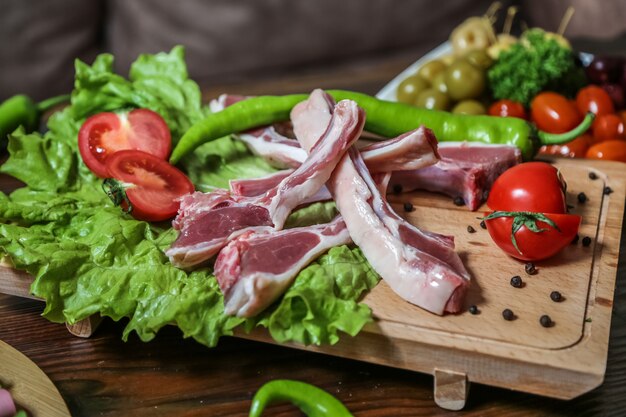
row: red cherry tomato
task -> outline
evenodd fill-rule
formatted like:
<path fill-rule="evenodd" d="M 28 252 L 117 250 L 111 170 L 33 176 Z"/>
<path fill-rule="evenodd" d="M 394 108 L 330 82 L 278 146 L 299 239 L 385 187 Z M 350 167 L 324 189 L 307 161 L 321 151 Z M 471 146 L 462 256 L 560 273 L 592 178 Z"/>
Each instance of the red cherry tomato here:
<path fill-rule="evenodd" d="M 489 194 L 487 204 L 492 211 L 523 211 L 562 214 L 567 210 L 564 191 L 566 187 L 563 179 L 556 168 L 546 162 L 528 162 L 514 166 L 506 171 L 496 179 Z"/>
<path fill-rule="evenodd" d="M 105 162 L 109 156 L 117 151 L 128 149 L 141 150 L 150 153 L 163 160 L 167 158 L 171 149 L 171 135 L 166 123 L 160 115 L 148 109 L 136 109 L 126 113 L 113 113 L 107 112 L 97 114 L 88 118 L 81 127 L 78 136 L 78 145 L 81 156 L 88 168 L 99 177 L 104 178 L 108 176 L 105 166 Z"/>
<path fill-rule="evenodd" d="M 580 114 L 585 114 L 588 112 L 593 112 L 597 116 L 605 114 L 610 114 L 615 111 L 612 99 L 604 89 L 598 86 L 590 85 L 579 90 L 576 97 L 576 104 Z"/>
<path fill-rule="evenodd" d="M 179 207 L 178 198 L 194 191 L 194 187 L 190 180 L 179 170 L 161 158 L 139 150 L 123 150 L 114 153 L 106 159 L 106 168 L 110 176 L 126 184 L 133 184 L 126 187 L 125 191 L 132 208 L 131 214 L 137 219 L 149 221 L 160 221 L 168 219 L 176 215 Z"/>
<path fill-rule="evenodd" d="M 619 138 L 623 138 L 625 133 L 624 122 L 617 114 L 606 114 L 597 117 L 594 121 L 592 125 L 593 136 L 594 136 L 596 142 Z"/>
<path fill-rule="evenodd" d="M 550 155 L 555 155 L 573 158 L 584 158 L 589 147 L 594 140 L 592 136 L 588 134 L 584 134 L 570 142 L 560 145 L 544 145 L 540 147 L 539 154 Z"/>
<path fill-rule="evenodd" d="M 515 234 L 515 238 L 519 251 L 514 247 L 511 237 L 513 218 L 508 216 L 485 221 L 489 234 L 497 245 L 510 256 L 527 261 L 532 261 L 546 259 L 556 254 L 571 243 L 578 231 L 581 220 L 581 216 L 565 214 L 545 214 L 545 216 L 554 222 L 559 230 L 542 221 L 537 221 L 536 225 L 545 231 L 534 233 L 524 225 Z"/>
<path fill-rule="evenodd" d="M 531 103 L 531 119 L 540 130 L 550 133 L 564 133 L 574 128 L 582 121 L 582 117 L 574 104 L 561 95 L 551 92 L 543 92 L 534 97 Z"/>
<path fill-rule="evenodd" d="M 523 119 L 527 119 L 527 115 L 526 111 L 524 107 L 521 103 L 506 99 L 501 100 L 497 101 L 490 106 L 488 111 L 489 115 L 495 116 L 508 117 L 515 117 Z"/>
<path fill-rule="evenodd" d="M 613 140 L 609 140 L 597 143 L 591 146 L 587 151 L 586 158 L 626 162 L 626 141 L 619 139 L 615 139 Z"/>

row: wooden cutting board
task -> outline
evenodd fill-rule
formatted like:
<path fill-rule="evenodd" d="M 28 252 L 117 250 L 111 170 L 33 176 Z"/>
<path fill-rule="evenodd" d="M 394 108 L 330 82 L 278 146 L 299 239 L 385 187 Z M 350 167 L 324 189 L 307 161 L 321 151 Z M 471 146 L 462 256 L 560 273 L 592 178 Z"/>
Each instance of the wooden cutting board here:
<path fill-rule="evenodd" d="M 41 369 L 23 354 L 4 342 L 0 340 L 0 382 L 2 386 L 10 391 L 13 398 L 19 409 L 25 409 L 29 417 L 69 417 L 70 413 L 63 399 L 54 385 Z"/>
<path fill-rule="evenodd" d="M 562 172 L 568 183 L 568 203 L 572 206 L 571 213 L 583 215 L 579 241 L 551 259 L 536 263 L 538 272 L 532 276 L 525 273 L 524 264 L 507 256 L 493 244 L 487 232 L 479 226 L 482 211 L 474 212 L 454 205 L 450 198 L 424 192 L 389 196 L 397 211 L 413 223 L 428 230 L 455 236 L 457 249 L 473 279 L 465 305 L 477 305 L 481 313 L 473 316 L 467 312 L 439 317 L 409 304 L 393 293 L 383 281 L 363 299 L 372 308 L 375 321 L 355 337 L 344 336 L 335 346 L 288 346 L 435 375 L 435 401 L 444 408 L 459 409 L 464 405 L 470 381 L 562 399 L 570 399 L 589 391 L 601 384 L 605 373 L 612 306 L 626 193 L 626 164 L 614 162 L 557 159 L 553 162 Z M 0 268 L 0 292 L 26 296 L 31 277 L 8 268 Z M 274 343 L 264 329 L 257 329 L 250 334 L 236 333 L 240 337 Z M 526 284 L 521 288 L 513 288 L 509 282 L 513 275 L 520 275 Z M 538 319 L 548 313 L 555 325 L 544 329 Z M 501 311 L 510 308 L 517 317 L 514 321 L 505 321 Z M 556 290 L 562 293 L 564 300 L 558 303 L 550 300 L 550 293 Z M 402 204 L 410 201 L 415 207 L 414 212 L 404 213 Z M 588 202 L 579 204 L 576 197 L 582 191 L 588 196 Z M 591 238 L 590 246 L 583 246 L 582 239 L 587 236 Z M 604 188 L 609 186 L 613 192 L 605 195 Z M 589 172 L 595 173 L 597 180 L 589 179 Z M 473 226 L 475 233 L 468 233 L 468 226 Z"/>

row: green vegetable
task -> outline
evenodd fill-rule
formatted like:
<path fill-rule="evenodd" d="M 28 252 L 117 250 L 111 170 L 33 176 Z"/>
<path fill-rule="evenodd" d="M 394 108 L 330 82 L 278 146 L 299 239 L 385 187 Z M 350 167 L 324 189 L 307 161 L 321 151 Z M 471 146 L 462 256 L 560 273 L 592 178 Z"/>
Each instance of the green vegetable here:
<path fill-rule="evenodd" d="M 39 126 L 41 114 L 61 103 L 69 100 L 69 96 L 65 95 L 45 100 L 38 104 L 34 102 L 28 97 L 24 95 L 16 95 L 6 100 L 0 104 L 0 152 L 6 148 L 6 136 L 21 126 L 27 132 L 35 131 Z"/>
<path fill-rule="evenodd" d="M 257 392 L 253 398 L 251 407 L 249 417 L 260 417 L 264 409 L 269 405 L 276 402 L 282 402 L 286 401 L 291 402 L 298 407 L 309 417 L 353 417 L 349 411 L 342 403 L 329 393 L 313 385 L 293 380 L 273 380 L 263 385 Z"/>
<path fill-rule="evenodd" d="M 336 100 L 349 99 L 356 101 L 366 112 L 365 130 L 386 137 L 394 137 L 423 125 L 433 130 L 438 141 L 463 141 L 513 145 L 519 148 L 526 159 L 531 159 L 542 142 L 549 143 L 563 143 L 574 139 L 580 130 L 586 130 L 593 120 L 593 115 L 589 115 L 578 127 L 571 131 L 558 136 L 536 131 L 534 127 L 522 119 L 481 115 L 464 115 L 418 108 L 405 104 L 385 101 L 360 93 L 338 90 L 330 90 L 329 92 Z M 296 94 L 279 97 L 273 96 L 253 97 L 230 106 L 218 113 L 211 114 L 194 125 L 181 139 L 178 145 L 174 148 L 170 161 L 176 163 L 199 146 L 230 134 L 288 119 L 289 113 L 294 105 L 308 97 L 302 94 Z"/>
<path fill-rule="evenodd" d="M 572 97 L 585 83 L 584 70 L 577 65 L 574 52 L 540 29 L 532 29 L 525 32 L 519 42 L 512 45 L 507 50 L 502 51 L 494 65 L 488 71 L 488 81 L 495 99 L 509 99 L 523 103 L 527 108 L 535 95 L 542 91 L 554 91 Z"/>
<path fill-rule="evenodd" d="M 357 248 L 335 247 L 301 272 L 283 298 L 257 317 L 248 320 L 227 316 L 223 313 L 223 296 L 209 267 L 189 273 L 173 267 L 163 252 L 176 238 L 176 232 L 167 224 L 152 224 L 136 220 L 115 208 L 101 188 L 101 182 L 83 164 L 77 150 L 77 132 L 85 118 L 97 112 L 140 106 L 162 113 L 173 132 L 180 132 L 201 119 L 207 111 L 201 107 L 199 88 L 187 77 L 181 47 L 168 54 L 145 55 L 133 64 L 129 81 L 114 74 L 111 55 L 100 55 L 92 66 L 77 61 L 76 89 L 72 92 L 72 105 L 50 117 L 45 135 L 18 130 L 9 137 L 9 158 L 0 171 L 18 178 L 27 185 L 8 196 L 0 192 L 0 254 L 8 256 L 16 268 L 28 271 L 35 279 L 30 292 L 46 300 L 44 316 L 52 321 L 74 323 L 95 313 L 118 320 L 124 317 L 129 319 L 123 335 L 125 340 L 133 330 L 144 341 L 151 340 L 162 326 L 176 324 L 184 335 L 209 346 L 215 346 L 222 335 L 232 335 L 236 327 L 249 331 L 256 326 L 265 326 L 276 341 L 320 344 L 337 343 L 341 332 L 354 336 L 373 318 L 369 307 L 358 302 L 363 293 L 374 287 L 379 279 Z M 225 138 L 190 153 L 181 166 L 206 189 L 227 185 L 229 178 L 262 175 L 272 172 L 272 168 L 245 150 L 238 142 Z M 287 223 L 295 226 L 332 218 L 335 213 L 334 205 L 326 203 L 308 207 L 292 214 Z"/>

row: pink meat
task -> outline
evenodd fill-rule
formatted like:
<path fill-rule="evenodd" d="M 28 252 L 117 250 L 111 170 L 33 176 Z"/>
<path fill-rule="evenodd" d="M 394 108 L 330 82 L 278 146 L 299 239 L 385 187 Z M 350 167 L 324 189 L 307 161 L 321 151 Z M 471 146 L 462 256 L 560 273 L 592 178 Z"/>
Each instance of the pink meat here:
<path fill-rule="evenodd" d="M 405 192 L 419 189 L 446 194 L 454 198 L 461 197 L 466 205 L 470 210 L 477 210 L 486 199 L 493 183 L 497 177 L 507 169 L 521 161 L 521 153 L 517 147 L 506 145 L 488 145 L 460 142 L 462 143 L 439 143 L 439 150 L 442 159 L 436 164 L 423 169 L 410 171 L 394 171 L 391 181 L 392 185 L 400 185 Z"/>
<path fill-rule="evenodd" d="M 359 246 L 372 266 L 398 295 L 412 303 L 434 313 L 458 312 L 462 305 L 462 300 L 469 284 L 468 275 L 458 257 L 452 250 L 453 239 L 430 233 L 424 233 L 395 215 L 377 188 L 358 151 L 352 148 L 336 168 L 327 184 L 355 244 Z M 305 149 L 311 149 L 320 130 L 329 123 L 329 116 L 332 111 L 332 99 L 321 90 L 315 90 L 308 100 L 294 107 L 291 116 L 296 136 Z"/>
<path fill-rule="evenodd" d="M 256 315 L 272 303 L 285 292 L 299 272 L 307 265 L 327 250 L 335 246 L 350 243 L 350 236 L 342 219 L 337 217 L 332 223 L 277 231 L 269 230 L 258 233 L 248 232 L 230 241 L 228 245 L 222 249 L 217 258 L 214 269 L 217 280 L 224 295 L 225 309 L 226 314 L 248 317 Z"/>
<path fill-rule="evenodd" d="M 179 267 L 188 268 L 202 263 L 213 257 L 230 240 L 241 234 L 248 228 L 273 226 L 281 230 L 287 217 L 293 209 L 315 195 L 328 179 L 334 168 L 348 148 L 358 139 L 364 125 L 364 112 L 353 102 L 347 100 L 337 103 L 331 122 L 325 126 L 329 128 L 321 133 L 305 162 L 277 185 L 258 197 L 248 197 L 234 196 L 222 189 L 209 194 L 195 193 L 182 199 L 178 216 L 174 221 L 174 227 L 181 232 L 176 241 L 165 252 L 173 264 Z"/>

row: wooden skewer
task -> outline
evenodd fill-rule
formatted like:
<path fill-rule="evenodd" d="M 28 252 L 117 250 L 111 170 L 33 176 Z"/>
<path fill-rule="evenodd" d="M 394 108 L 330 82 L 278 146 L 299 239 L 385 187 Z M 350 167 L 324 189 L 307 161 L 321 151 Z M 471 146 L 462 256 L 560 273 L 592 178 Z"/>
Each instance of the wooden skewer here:
<path fill-rule="evenodd" d="M 506 19 L 503 26 L 503 33 L 507 35 L 509 35 L 511 31 L 514 18 L 518 11 L 518 8 L 515 6 L 510 6 L 507 10 L 507 14 Z"/>
<path fill-rule="evenodd" d="M 557 34 L 563 36 L 575 12 L 575 10 L 573 6 L 569 6 L 565 12 L 563 17 L 559 25 L 557 32 Z"/>

